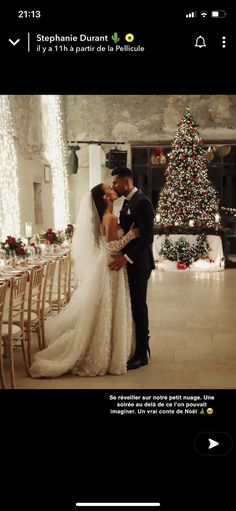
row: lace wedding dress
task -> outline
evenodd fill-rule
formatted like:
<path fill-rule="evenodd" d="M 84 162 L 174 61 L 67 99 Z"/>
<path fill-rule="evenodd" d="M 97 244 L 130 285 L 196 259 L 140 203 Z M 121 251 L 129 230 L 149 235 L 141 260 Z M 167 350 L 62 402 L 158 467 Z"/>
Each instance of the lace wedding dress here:
<path fill-rule="evenodd" d="M 57 377 L 68 372 L 81 376 L 101 376 L 106 374 L 121 375 L 127 372 L 127 362 L 134 352 L 134 339 L 129 289 L 126 268 L 118 271 L 111 271 L 108 266 L 110 256 L 120 253 L 121 249 L 134 238 L 133 232 L 129 232 L 118 240 L 107 243 L 103 237 L 103 249 L 99 251 L 81 284 L 75 291 L 69 303 L 56 318 L 49 318 L 46 322 L 46 339 L 49 344 L 47 348 L 37 353 L 30 370 L 32 378 L 45 377 Z"/>

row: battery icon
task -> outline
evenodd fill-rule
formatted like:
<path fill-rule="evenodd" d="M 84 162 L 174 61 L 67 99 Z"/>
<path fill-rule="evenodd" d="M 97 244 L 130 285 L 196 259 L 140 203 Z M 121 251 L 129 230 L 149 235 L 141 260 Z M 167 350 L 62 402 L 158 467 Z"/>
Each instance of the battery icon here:
<path fill-rule="evenodd" d="M 211 17 L 216 18 L 223 18 L 225 17 L 227 13 L 223 10 L 218 10 L 220 11 L 211 11 Z"/>

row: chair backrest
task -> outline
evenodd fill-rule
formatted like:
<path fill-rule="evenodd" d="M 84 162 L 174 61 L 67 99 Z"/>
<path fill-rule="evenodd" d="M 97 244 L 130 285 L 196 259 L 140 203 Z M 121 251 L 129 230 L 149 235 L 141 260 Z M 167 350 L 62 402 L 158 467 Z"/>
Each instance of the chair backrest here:
<path fill-rule="evenodd" d="M 44 271 L 44 267 L 42 265 L 41 267 L 32 269 L 30 273 L 30 280 L 28 298 L 28 322 L 30 322 L 31 318 L 31 312 L 35 312 L 37 315 L 39 319 L 40 315 L 40 304 L 42 288 Z"/>
<path fill-rule="evenodd" d="M 52 310 L 52 300 L 53 282 L 55 273 L 56 265 L 56 260 L 52 261 L 49 261 L 46 266 L 43 284 L 42 293 L 42 304 L 41 308 L 43 316 L 44 316 L 45 306 L 46 301 L 49 305 L 49 307 L 47 307 L 47 316 Z"/>
<path fill-rule="evenodd" d="M 0 376 L 2 388 L 5 388 L 5 382 L 3 369 L 2 350 L 2 330 L 3 314 L 5 302 L 6 295 L 6 291 L 8 284 L 7 282 L 0 284 Z"/>
<path fill-rule="evenodd" d="M 61 307 L 62 300 L 61 299 L 61 295 L 63 294 L 65 298 L 64 297 L 64 302 L 67 302 L 68 279 L 69 270 L 70 256 L 69 254 L 68 254 L 65 256 L 60 257 L 59 261 L 58 280 L 58 288 L 57 295 L 58 293 L 57 299 L 58 303 L 57 304 L 58 308 L 58 312 L 60 311 Z"/>
<path fill-rule="evenodd" d="M 1 334 L 1 333 L 3 317 L 4 304 L 5 304 L 6 291 L 8 283 L 7 282 L 3 282 L 5 283 L 0 284 L 0 336 Z"/>
<path fill-rule="evenodd" d="M 72 291 L 72 286 L 74 291 L 75 285 L 75 279 L 74 264 L 71 252 L 69 254 L 69 261 L 68 280 L 68 284 L 67 301 L 69 302 L 71 297 Z"/>
<path fill-rule="evenodd" d="M 13 335 L 15 323 L 20 329 L 19 334 L 18 341 L 21 340 L 21 344 L 23 352 L 24 360 L 27 372 L 28 374 L 28 369 L 25 349 L 24 342 L 25 338 L 24 333 L 24 305 L 26 292 L 26 288 L 28 277 L 28 272 L 19 276 L 11 278 L 10 283 L 9 311 L 8 314 L 8 332 L 6 337 L 4 333 L 4 352 L 8 354 L 9 352 L 10 362 L 11 386 L 15 389 L 15 374 L 14 367 L 13 344 L 12 346 L 14 334 Z"/>
<path fill-rule="evenodd" d="M 23 274 L 23 275 L 15 277 L 10 280 L 10 287 L 9 310 L 8 322 L 9 334 L 9 338 L 12 334 L 12 325 L 15 318 L 16 320 L 22 330 L 24 329 L 24 304 L 25 298 L 26 288 L 28 277 L 28 273 Z"/>

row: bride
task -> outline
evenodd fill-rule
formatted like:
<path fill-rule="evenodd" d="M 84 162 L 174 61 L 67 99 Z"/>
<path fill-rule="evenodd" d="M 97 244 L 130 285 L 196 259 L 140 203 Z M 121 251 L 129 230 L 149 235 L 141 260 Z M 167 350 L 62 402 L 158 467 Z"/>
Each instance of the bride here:
<path fill-rule="evenodd" d="M 120 252 L 122 248 L 138 235 L 138 230 L 133 228 L 125 235 L 119 229 L 116 216 L 112 214 L 113 203 L 118 197 L 115 191 L 106 184 L 99 184 L 93 188 L 83 197 L 75 228 L 72 245 L 72 256 L 74 260 L 77 286 L 68 305 L 64 308 L 56 318 L 49 318 L 46 322 L 46 339 L 48 344 L 47 348 L 37 353 L 30 370 L 32 378 L 45 377 L 57 377 L 68 372 L 81 376 L 101 376 L 107 374 L 121 375 L 127 372 L 127 362 L 134 352 L 134 337 L 132 325 L 132 316 L 128 280 L 125 268 L 116 272 L 109 269 L 108 265 L 110 257 Z"/>

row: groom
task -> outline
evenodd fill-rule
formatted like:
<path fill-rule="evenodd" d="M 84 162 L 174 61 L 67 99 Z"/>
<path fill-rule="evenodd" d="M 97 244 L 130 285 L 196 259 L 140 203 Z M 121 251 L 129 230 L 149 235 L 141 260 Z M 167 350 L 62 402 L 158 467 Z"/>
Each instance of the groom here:
<path fill-rule="evenodd" d="M 152 251 L 154 220 L 154 209 L 151 200 L 133 185 L 133 171 L 126 167 L 116 167 L 112 170 L 113 182 L 113 188 L 117 193 L 119 197 L 123 195 L 126 197 L 120 212 L 120 225 L 126 234 L 133 223 L 139 230 L 139 237 L 130 242 L 123 250 L 123 255 L 118 256 L 114 256 L 114 261 L 109 264 L 110 270 L 118 270 L 126 265 L 127 268 L 131 300 L 133 318 L 135 323 L 136 343 L 136 352 L 132 359 L 128 361 L 127 369 L 135 369 L 148 364 L 148 353 L 150 357 L 148 319 L 148 312 L 146 300 L 148 280 L 152 271 L 155 267 Z"/>

